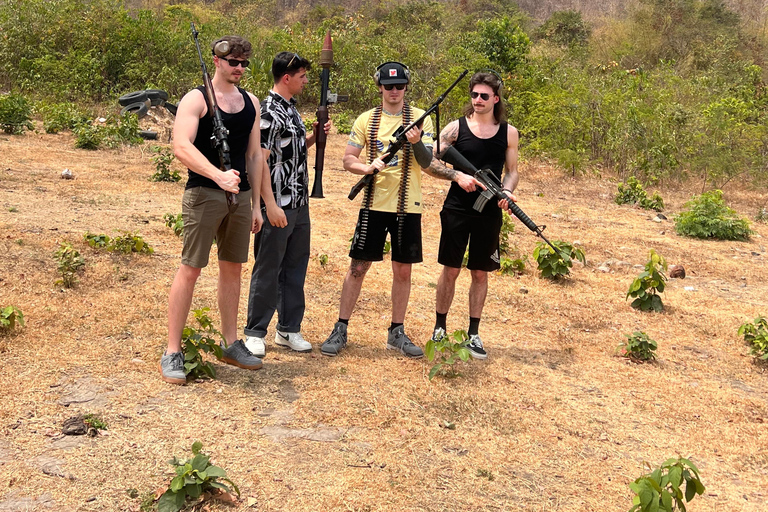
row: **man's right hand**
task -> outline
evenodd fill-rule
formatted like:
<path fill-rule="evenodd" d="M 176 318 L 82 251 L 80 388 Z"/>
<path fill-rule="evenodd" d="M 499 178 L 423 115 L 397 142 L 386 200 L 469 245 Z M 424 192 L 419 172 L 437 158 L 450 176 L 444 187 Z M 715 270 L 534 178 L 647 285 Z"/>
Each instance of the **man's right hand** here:
<path fill-rule="evenodd" d="M 271 225 L 275 227 L 283 228 L 287 226 L 288 222 L 284 210 L 275 204 L 269 205 L 266 209 L 267 217 Z"/>
<path fill-rule="evenodd" d="M 384 163 L 383 158 L 386 158 L 388 155 L 387 151 L 374 160 L 368 167 L 365 174 L 374 174 L 382 170 L 387 164 Z"/>
<path fill-rule="evenodd" d="M 233 169 L 225 172 L 221 172 L 218 174 L 217 185 L 224 190 L 235 194 L 239 194 L 239 185 L 240 181 L 239 175 L 240 175 L 239 171 Z"/>
<path fill-rule="evenodd" d="M 479 188 L 485 191 L 486 187 L 474 177 L 464 173 L 457 171 L 454 181 L 466 192 L 472 192 Z"/>

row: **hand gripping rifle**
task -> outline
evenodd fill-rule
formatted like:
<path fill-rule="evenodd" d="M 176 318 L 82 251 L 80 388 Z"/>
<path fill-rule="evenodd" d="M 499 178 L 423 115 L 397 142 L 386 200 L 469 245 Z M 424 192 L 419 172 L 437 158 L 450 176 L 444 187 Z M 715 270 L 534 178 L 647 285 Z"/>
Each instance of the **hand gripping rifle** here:
<path fill-rule="evenodd" d="M 312 191 L 310 197 L 317 198 L 323 198 L 322 177 L 324 165 L 324 160 L 327 136 L 325 132 L 324 127 L 329 118 L 328 105 L 337 102 L 343 102 L 348 100 L 348 96 L 329 93 L 329 84 L 330 68 L 333 63 L 333 52 L 331 35 L 329 30 L 326 34 L 320 56 L 320 64 L 322 68 L 321 79 L 321 91 L 320 104 L 316 113 L 318 127 L 315 140 L 316 153 L 315 162 L 315 173 Z"/>
<path fill-rule="evenodd" d="M 205 92 L 205 96 L 208 113 L 211 118 L 213 126 L 213 132 L 211 138 L 212 147 L 215 147 L 218 151 L 220 159 L 220 169 L 225 172 L 231 170 L 230 149 L 227 138 L 229 131 L 224 125 L 222 117 L 216 99 L 210 76 L 203 58 L 198 39 L 198 33 L 193 22 L 191 22 L 191 27 L 193 38 L 195 42 L 201 66 Z M 230 192 L 226 192 L 226 198 L 229 209 L 232 210 L 236 209 L 238 205 L 237 195 Z"/>
<path fill-rule="evenodd" d="M 489 200 L 494 199 L 506 201 L 511 212 L 527 227 L 543 240 L 554 250 L 555 254 L 562 254 L 543 234 L 546 225 L 537 226 L 503 190 L 502 185 L 497 176 L 489 169 L 479 170 L 470 162 L 453 146 L 448 146 L 437 157 L 454 166 L 454 168 L 471 175 L 485 187 L 473 206 L 476 211 L 482 212 Z"/>
<path fill-rule="evenodd" d="M 407 141 L 406 133 L 413 128 L 421 125 L 426 117 L 439 110 L 439 105 L 456 85 L 467 75 L 468 70 L 464 70 L 460 75 L 437 99 L 424 113 L 423 115 L 407 127 L 400 126 L 394 134 L 395 140 L 391 142 L 385 152 L 386 156 L 381 159 L 386 164 L 391 161 L 402 147 Z M 348 196 L 350 200 L 354 199 L 366 186 L 372 182 L 378 170 L 374 170 L 373 174 L 367 174 L 356 183 L 351 190 Z"/>

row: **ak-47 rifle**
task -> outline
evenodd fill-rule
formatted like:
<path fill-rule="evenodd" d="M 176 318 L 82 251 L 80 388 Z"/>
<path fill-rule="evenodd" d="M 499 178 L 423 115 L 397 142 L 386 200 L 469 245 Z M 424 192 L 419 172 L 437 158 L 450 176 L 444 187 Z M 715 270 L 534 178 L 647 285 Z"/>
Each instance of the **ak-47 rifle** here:
<path fill-rule="evenodd" d="M 428 116 L 439 109 L 440 104 L 450 92 L 467 74 L 469 70 L 465 70 L 460 75 L 437 99 L 419 118 L 407 127 L 400 126 L 394 134 L 395 140 L 389 144 L 382 161 L 386 164 L 394 158 L 396 154 L 407 141 L 406 133 L 413 128 L 421 125 L 424 120 Z M 356 183 L 351 190 L 348 196 L 350 200 L 354 199 L 366 186 L 372 182 L 379 170 L 374 170 L 373 174 L 367 174 Z"/>
<path fill-rule="evenodd" d="M 453 146 L 448 146 L 439 154 L 438 158 L 454 166 L 454 168 L 471 175 L 486 188 L 482 191 L 472 207 L 477 211 L 482 212 L 489 200 L 494 199 L 506 201 L 511 212 L 527 227 L 543 240 L 554 250 L 555 254 L 562 254 L 543 234 L 546 225 L 537 226 L 504 191 L 498 177 L 489 169 L 479 170 L 470 162 Z"/>
<path fill-rule="evenodd" d="M 191 27 L 193 38 L 195 42 L 201 66 L 208 114 L 211 118 L 213 126 L 213 130 L 211 138 L 212 146 L 218 150 L 220 161 L 220 169 L 225 172 L 231 170 L 230 148 L 227 137 L 229 132 L 225 126 L 218 106 L 210 76 L 203 58 L 198 39 L 198 33 L 193 22 L 191 22 Z M 229 209 L 232 210 L 236 209 L 238 205 L 237 195 L 230 192 L 226 192 L 226 198 Z"/>
<path fill-rule="evenodd" d="M 333 52 L 331 35 L 329 30 L 326 34 L 319 61 L 322 68 L 321 79 L 321 91 L 320 104 L 316 113 L 318 127 L 315 140 L 316 153 L 315 164 L 315 173 L 312 191 L 310 197 L 317 198 L 323 198 L 322 179 L 324 164 L 324 160 L 327 137 L 324 128 L 329 118 L 328 105 L 337 102 L 348 101 L 348 96 L 339 95 L 330 93 L 329 88 L 330 68 L 333 63 Z"/>

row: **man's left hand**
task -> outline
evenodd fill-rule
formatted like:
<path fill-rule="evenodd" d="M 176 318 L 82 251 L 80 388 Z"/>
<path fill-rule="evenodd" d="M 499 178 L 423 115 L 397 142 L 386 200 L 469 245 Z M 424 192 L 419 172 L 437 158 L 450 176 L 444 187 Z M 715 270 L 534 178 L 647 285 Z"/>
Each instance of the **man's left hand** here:
<path fill-rule="evenodd" d="M 261 213 L 261 209 L 257 204 L 252 210 L 252 219 L 251 232 L 254 234 L 258 233 L 261 229 L 264 221 Z"/>
<path fill-rule="evenodd" d="M 329 117 L 329 119 L 324 125 L 324 131 L 326 135 L 329 134 L 330 131 L 333 125 L 331 120 Z M 313 129 L 313 133 L 316 137 L 318 128 L 319 123 L 316 121 L 312 124 Z"/>
<path fill-rule="evenodd" d="M 406 133 L 406 137 L 408 141 L 412 144 L 418 143 L 421 139 L 421 134 L 422 132 L 420 127 L 414 127 L 407 132 Z"/>
<path fill-rule="evenodd" d="M 510 212 L 508 202 L 504 200 L 499 200 L 498 202 L 498 206 L 502 209 L 508 212 Z M 513 193 L 508 190 L 503 190 L 503 191 L 513 202 L 517 202 L 517 198 L 516 197 Z"/>

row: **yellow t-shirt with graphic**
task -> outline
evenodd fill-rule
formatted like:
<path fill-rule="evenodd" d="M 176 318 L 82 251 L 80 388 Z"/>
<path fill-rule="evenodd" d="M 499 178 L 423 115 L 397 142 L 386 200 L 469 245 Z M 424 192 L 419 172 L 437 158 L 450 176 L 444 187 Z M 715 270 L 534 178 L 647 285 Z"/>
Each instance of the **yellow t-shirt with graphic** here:
<path fill-rule="evenodd" d="M 403 147 L 393 159 L 376 175 L 375 180 L 372 210 L 386 212 L 397 212 L 397 209 L 402 171 Z M 422 171 L 411 150 L 410 154 L 409 177 L 406 198 L 405 213 L 422 213 L 421 186 L 420 188 Z M 394 133 L 403 123 L 402 114 L 392 115 L 382 111 L 376 143 L 376 157 L 385 152 L 390 143 L 395 140 Z M 369 124 L 374 108 L 360 115 L 356 120 L 353 126 L 348 144 L 362 149 L 359 159 L 368 164 Z M 424 120 L 422 127 L 422 140 L 431 152 L 434 141 L 434 127 L 430 116 Z M 425 111 L 421 109 L 411 107 L 411 122 L 416 121 Z"/>

